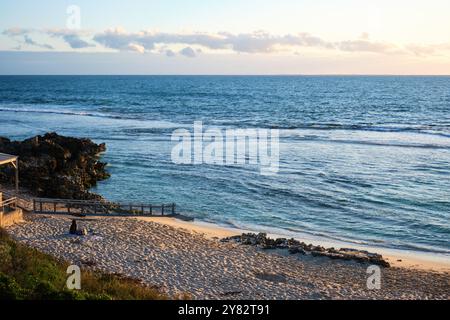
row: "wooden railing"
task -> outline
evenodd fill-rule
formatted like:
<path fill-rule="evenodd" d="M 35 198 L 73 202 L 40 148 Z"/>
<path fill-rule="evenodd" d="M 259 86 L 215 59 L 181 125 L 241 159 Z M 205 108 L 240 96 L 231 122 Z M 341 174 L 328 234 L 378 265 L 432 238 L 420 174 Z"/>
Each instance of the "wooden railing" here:
<path fill-rule="evenodd" d="M 16 206 L 27 211 L 31 211 L 32 209 L 32 204 L 31 197 L 22 195 L 12 191 L 0 189 L 0 193 L 4 194 L 3 195 L 3 198 L 6 199 L 15 198 L 16 200 Z"/>
<path fill-rule="evenodd" d="M 35 198 L 33 201 L 33 212 L 39 214 L 71 215 L 82 216 L 172 216 L 176 215 L 176 207 L 175 203 L 158 205 L 148 204 L 124 203 L 117 203 L 97 201 L 70 200 L 62 199 L 53 199 Z"/>
<path fill-rule="evenodd" d="M 13 197 L 1 202 L 0 203 L 0 212 L 6 212 L 10 210 L 15 210 L 17 207 L 17 198 L 15 197 Z"/>

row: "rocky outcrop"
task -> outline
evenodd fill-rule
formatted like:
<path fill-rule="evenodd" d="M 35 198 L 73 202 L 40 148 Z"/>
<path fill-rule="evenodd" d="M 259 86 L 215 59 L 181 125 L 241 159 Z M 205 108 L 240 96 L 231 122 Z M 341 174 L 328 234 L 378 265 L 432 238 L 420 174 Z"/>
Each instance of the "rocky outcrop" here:
<path fill-rule="evenodd" d="M 98 155 L 106 150 L 105 144 L 96 144 L 90 140 L 61 136 L 55 133 L 48 133 L 42 136 L 38 136 L 22 141 L 14 141 L 0 137 L 0 152 L 19 156 L 20 178 L 20 185 L 41 197 L 45 197 L 69 199 L 100 199 L 101 196 L 88 192 L 99 181 L 109 178 L 109 174 L 105 169 L 106 163 L 100 162 Z M 0 181 L 12 183 L 14 179 L 14 170 L 3 166 L 0 170 Z"/>
<path fill-rule="evenodd" d="M 296 254 L 316 256 L 327 257 L 332 259 L 351 260 L 363 263 L 373 264 L 385 267 L 390 267 L 390 265 L 381 255 L 362 250 L 346 248 L 337 249 L 333 248 L 325 248 L 321 246 L 316 246 L 292 239 L 281 238 L 275 239 L 270 238 L 264 233 L 255 234 L 253 233 L 244 233 L 244 234 L 222 239 L 221 242 L 232 242 L 244 245 L 256 246 L 265 250 L 282 249 L 287 250 L 292 255 Z"/>

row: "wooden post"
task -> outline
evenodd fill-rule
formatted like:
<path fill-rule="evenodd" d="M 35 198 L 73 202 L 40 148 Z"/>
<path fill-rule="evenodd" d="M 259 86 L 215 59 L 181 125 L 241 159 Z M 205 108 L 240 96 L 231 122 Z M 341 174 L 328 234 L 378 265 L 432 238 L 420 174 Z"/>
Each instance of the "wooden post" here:
<path fill-rule="evenodd" d="M 164 215 L 164 204 L 162 204 L 161 211 L 163 217 Z"/>
<path fill-rule="evenodd" d="M 174 202 L 172 205 L 172 215 L 175 215 L 175 206 L 176 206 Z"/>
<path fill-rule="evenodd" d="M 18 195 L 19 189 L 19 166 L 18 157 L 15 162 L 15 189 L 16 195 Z"/>
<path fill-rule="evenodd" d="M 153 209 L 151 203 L 149 207 L 150 207 L 150 215 L 153 215 Z"/>
<path fill-rule="evenodd" d="M 42 201 L 39 202 L 40 206 L 40 213 L 44 212 L 43 211 L 43 208 Z"/>
<path fill-rule="evenodd" d="M 56 213 L 56 209 L 57 205 L 55 201 L 54 203 L 54 213 Z"/>
<path fill-rule="evenodd" d="M 36 199 L 33 199 L 33 211 L 35 214 L 36 210 Z"/>

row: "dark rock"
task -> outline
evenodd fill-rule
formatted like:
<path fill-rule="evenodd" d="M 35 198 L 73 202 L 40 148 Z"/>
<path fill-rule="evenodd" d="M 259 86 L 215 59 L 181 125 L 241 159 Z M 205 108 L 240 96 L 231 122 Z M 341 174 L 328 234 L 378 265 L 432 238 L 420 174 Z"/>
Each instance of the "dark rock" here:
<path fill-rule="evenodd" d="M 258 242 L 258 243 L 262 243 L 266 241 L 267 237 L 267 234 L 265 233 L 259 233 L 256 237 L 256 238 Z"/>
<path fill-rule="evenodd" d="M 241 239 L 241 243 L 244 245 L 256 245 L 257 243 L 256 239 L 256 235 L 251 233 L 247 234 L 242 234 Z"/>
<path fill-rule="evenodd" d="M 331 253 L 335 253 L 336 254 L 340 252 L 333 247 L 331 249 L 330 247 L 327 251 Z"/>
<path fill-rule="evenodd" d="M 236 235 L 238 236 L 233 236 L 221 239 L 220 242 L 233 242 L 240 243 L 241 241 L 242 236 L 240 235 Z"/>
<path fill-rule="evenodd" d="M 288 248 L 287 239 L 285 238 L 279 238 L 275 240 L 275 246 L 278 248 L 282 249 L 286 249 Z"/>
<path fill-rule="evenodd" d="M 331 259 L 340 259 L 347 260 L 345 256 L 341 254 L 329 252 L 323 251 L 312 251 L 311 254 L 312 256 L 319 257 L 327 257 Z"/>
<path fill-rule="evenodd" d="M 320 246 L 311 246 L 310 250 L 313 251 L 321 252 L 325 252 L 327 250 L 324 247 Z"/>
<path fill-rule="evenodd" d="M 318 251 L 312 251 L 310 252 L 312 256 L 316 257 L 317 256 L 325 256 L 325 253 Z"/>
<path fill-rule="evenodd" d="M 326 257 L 331 259 L 352 260 L 360 263 L 375 264 L 384 267 L 390 267 L 390 265 L 381 255 L 363 250 L 344 248 L 337 250 L 334 248 L 325 248 L 322 246 L 316 246 L 292 239 L 279 238 L 274 240 L 267 237 L 267 234 L 263 233 L 258 234 L 249 233 L 222 239 L 221 242 L 231 242 L 240 243 L 243 245 L 247 245 L 256 246 L 263 249 L 287 249 L 290 254 L 302 254 L 304 255 L 309 254 L 315 257 Z"/>
<path fill-rule="evenodd" d="M 301 244 L 299 243 L 300 242 L 296 240 L 292 238 L 292 239 L 287 240 L 287 245 L 289 246 L 293 246 Z"/>
<path fill-rule="evenodd" d="M 300 247 L 298 246 L 290 246 L 288 250 L 290 254 L 300 254 L 305 255 L 306 253 L 306 251 Z"/>
<path fill-rule="evenodd" d="M 105 144 L 96 144 L 88 139 L 81 139 L 61 136 L 55 133 L 48 133 L 43 136 L 38 136 L 22 141 L 11 141 L 6 138 L 0 138 L 0 152 L 11 154 L 19 156 L 20 178 L 20 184 L 41 197 L 61 198 L 65 199 L 100 200 L 101 197 L 88 191 L 92 187 L 99 181 L 109 178 L 109 174 L 105 169 L 106 163 L 98 161 L 98 155 L 106 150 Z M 6 166 L 0 169 L 0 181 L 14 183 L 14 170 Z"/>

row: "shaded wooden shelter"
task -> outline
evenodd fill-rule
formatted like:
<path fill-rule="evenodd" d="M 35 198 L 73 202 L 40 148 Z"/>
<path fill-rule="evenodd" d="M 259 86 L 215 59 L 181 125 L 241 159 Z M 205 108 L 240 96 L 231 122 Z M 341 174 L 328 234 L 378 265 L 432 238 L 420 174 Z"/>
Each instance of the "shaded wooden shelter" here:
<path fill-rule="evenodd" d="M 11 155 L 2 153 L 0 153 L 0 166 L 5 165 L 11 164 L 14 167 L 15 171 L 15 189 L 16 193 L 18 193 L 19 185 L 19 169 L 18 156 Z"/>

